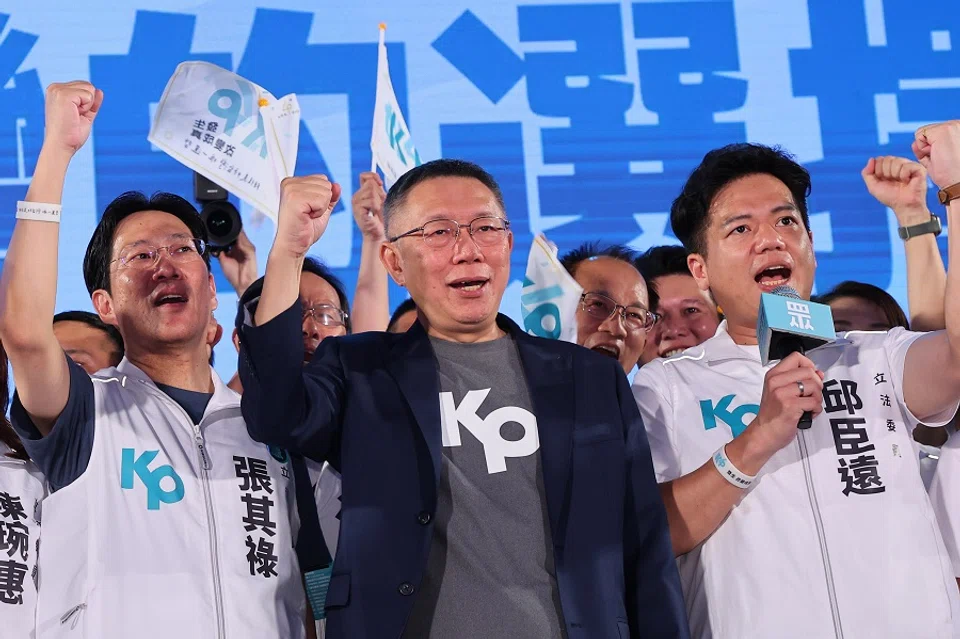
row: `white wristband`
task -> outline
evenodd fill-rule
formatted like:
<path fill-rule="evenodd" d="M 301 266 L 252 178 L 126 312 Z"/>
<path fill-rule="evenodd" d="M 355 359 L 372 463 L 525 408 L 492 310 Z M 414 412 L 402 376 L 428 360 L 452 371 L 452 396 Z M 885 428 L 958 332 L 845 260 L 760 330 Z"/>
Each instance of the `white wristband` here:
<path fill-rule="evenodd" d="M 61 215 L 61 205 L 33 202 L 18 201 L 17 205 L 16 218 L 19 219 L 59 223 Z"/>
<path fill-rule="evenodd" d="M 722 446 L 712 457 L 713 462 L 719 473 L 729 482 L 733 485 L 739 488 L 744 489 L 750 486 L 757 477 L 748 475 L 739 470 L 727 456 L 725 452 L 725 446 Z"/>

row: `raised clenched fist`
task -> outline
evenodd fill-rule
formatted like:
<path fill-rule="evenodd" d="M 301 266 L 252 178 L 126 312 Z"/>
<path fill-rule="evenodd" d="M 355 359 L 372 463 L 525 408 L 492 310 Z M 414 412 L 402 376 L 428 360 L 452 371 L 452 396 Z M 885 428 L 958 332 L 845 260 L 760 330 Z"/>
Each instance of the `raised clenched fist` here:
<path fill-rule="evenodd" d="M 894 211 L 902 227 L 929 221 L 930 214 L 926 206 L 927 176 L 926 170 L 920 163 L 893 156 L 882 156 L 869 159 L 861 175 L 871 195 L 881 203 Z"/>
<path fill-rule="evenodd" d="M 299 177 L 290 177 L 283 180 L 281 186 L 278 226 L 273 250 L 281 250 L 294 257 L 302 257 L 323 234 L 329 221 L 330 215 L 340 198 L 341 189 L 338 183 L 332 183 L 324 174 Z"/>
<path fill-rule="evenodd" d="M 364 238 L 368 240 L 381 241 L 385 239 L 385 233 L 382 214 L 386 195 L 381 177 L 375 172 L 365 172 L 360 174 L 360 187 L 354 194 L 352 200 L 352 210 L 354 218 Z"/>
<path fill-rule="evenodd" d="M 949 187 L 960 182 L 960 120 L 951 120 L 943 123 L 928 125 L 920 128 L 916 133 L 913 145 L 913 150 L 918 160 L 924 167 L 936 185 L 942 189 Z"/>
<path fill-rule="evenodd" d="M 62 152 L 72 155 L 81 148 L 89 137 L 93 122 L 103 101 L 103 92 L 95 88 L 91 83 L 84 81 L 51 84 L 46 90 L 45 119 L 45 131 L 44 146 L 53 151 Z"/>

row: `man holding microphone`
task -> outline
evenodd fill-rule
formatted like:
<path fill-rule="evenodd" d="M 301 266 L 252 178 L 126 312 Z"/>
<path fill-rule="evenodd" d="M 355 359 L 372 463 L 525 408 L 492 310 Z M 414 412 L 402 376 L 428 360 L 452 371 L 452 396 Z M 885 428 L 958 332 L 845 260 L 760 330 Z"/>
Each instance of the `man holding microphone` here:
<path fill-rule="evenodd" d="M 756 328 L 761 294 L 787 285 L 809 300 L 816 266 L 806 206 L 810 175 L 783 152 L 758 145 L 739 144 L 712 151 L 693 173 L 672 208 L 672 229 L 690 251 L 690 270 L 702 290 L 710 290 L 727 318 L 713 338 L 672 358 L 650 362 L 636 377 L 633 390 L 645 421 L 679 563 L 693 637 L 952 637 L 960 616 L 960 599 L 933 513 L 920 478 L 910 432 L 916 423 L 943 424 L 955 414 L 960 393 L 960 271 L 947 274 L 946 331 L 923 334 L 896 329 L 883 333 L 848 333 L 819 348 L 783 357 L 779 363 L 762 364 Z M 960 121 L 926 127 L 918 132 L 915 152 L 939 187 L 951 222 L 960 221 Z M 812 428 L 797 430 L 804 412 L 813 415 Z M 960 249 L 960 237 L 950 237 L 952 253 Z"/>

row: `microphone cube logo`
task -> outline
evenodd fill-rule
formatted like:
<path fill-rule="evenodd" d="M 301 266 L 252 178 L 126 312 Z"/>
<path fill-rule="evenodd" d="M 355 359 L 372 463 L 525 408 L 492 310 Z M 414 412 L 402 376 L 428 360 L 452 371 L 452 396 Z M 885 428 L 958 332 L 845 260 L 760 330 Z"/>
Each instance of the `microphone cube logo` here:
<path fill-rule="evenodd" d="M 795 301 L 787 301 L 786 304 L 788 314 L 790 318 L 790 326 L 799 330 L 811 331 L 815 330 L 811 322 L 812 316 L 809 304 Z"/>

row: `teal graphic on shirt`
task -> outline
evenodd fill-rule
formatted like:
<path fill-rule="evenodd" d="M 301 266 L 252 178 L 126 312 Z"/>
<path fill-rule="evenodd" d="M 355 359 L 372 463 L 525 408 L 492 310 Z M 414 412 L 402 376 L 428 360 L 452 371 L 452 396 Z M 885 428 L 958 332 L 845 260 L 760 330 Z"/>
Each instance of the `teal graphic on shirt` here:
<path fill-rule="evenodd" d="M 183 481 L 170 464 L 161 465 L 151 470 L 149 466 L 158 454 L 159 450 L 148 450 L 135 457 L 135 450 L 131 448 L 122 448 L 121 478 L 121 489 L 132 490 L 135 484 L 134 475 L 140 478 L 147 490 L 147 510 L 159 510 L 161 503 L 170 504 L 176 503 L 184 499 L 185 491 Z M 170 478 L 173 482 L 172 490 L 161 488 L 160 483 L 165 478 Z"/>
<path fill-rule="evenodd" d="M 716 428 L 718 419 L 730 428 L 734 437 L 739 436 L 746 428 L 749 422 L 748 416 L 756 416 L 759 411 L 759 404 L 745 403 L 735 407 L 731 407 L 736 397 L 733 393 L 722 398 L 714 404 L 713 400 L 700 400 L 700 406 L 705 430 Z"/>

